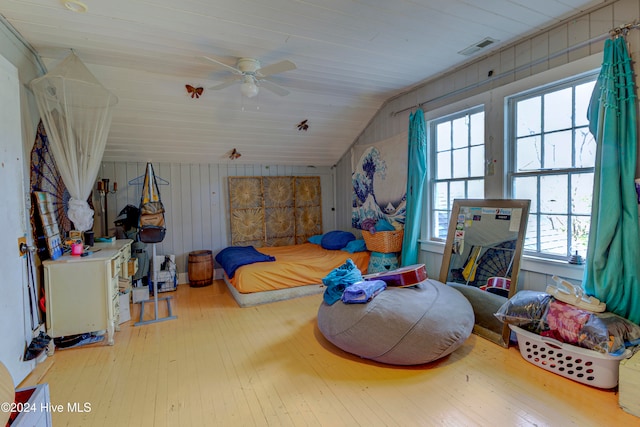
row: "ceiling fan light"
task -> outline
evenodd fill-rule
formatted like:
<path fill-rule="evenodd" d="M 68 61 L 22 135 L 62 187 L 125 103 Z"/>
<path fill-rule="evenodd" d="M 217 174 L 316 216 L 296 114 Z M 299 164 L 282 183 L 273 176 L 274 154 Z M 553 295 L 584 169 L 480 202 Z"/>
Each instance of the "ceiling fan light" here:
<path fill-rule="evenodd" d="M 242 94 L 248 98 L 250 98 L 255 97 L 258 93 L 258 88 L 254 81 L 251 79 L 246 79 L 241 85 L 240 89 Z"/>

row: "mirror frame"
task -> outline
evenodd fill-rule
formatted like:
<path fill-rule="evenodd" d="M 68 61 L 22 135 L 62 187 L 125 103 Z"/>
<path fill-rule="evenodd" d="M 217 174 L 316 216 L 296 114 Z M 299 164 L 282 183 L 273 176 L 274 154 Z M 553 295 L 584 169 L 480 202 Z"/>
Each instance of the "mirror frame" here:
<path fill-rule="evenodd" d="M 505 301 L 510 298 L 517 292 L 518 284 L 518 279 L 530 206 L 531 201 L 524 199 L 454 199 L 449 224 L 446 243 L 444 250 L 440 274 L 439 281 L 446 284 L 448 279 L 455 233 L 456 232 L 457 220 L 461 207 L 480 208 L 501 208 L 522 209 L 511 273 L 511 284 L 508 295 Z M 477 335 L 494 342 L 506 348 L 509 346 L 510 330 L 506 323 L 503 324 L 501 331 L 495 331 L 476 323 L 472 331 Z M 471 305 L 475 308 L 473 301 L 470 300 Z M 477 288 L 479 292 L 486 293 Z M 470 286 L 466 285 L 461 284 L 461 286 Z M 468 299 L 470 298 L 465 294 Z"/>

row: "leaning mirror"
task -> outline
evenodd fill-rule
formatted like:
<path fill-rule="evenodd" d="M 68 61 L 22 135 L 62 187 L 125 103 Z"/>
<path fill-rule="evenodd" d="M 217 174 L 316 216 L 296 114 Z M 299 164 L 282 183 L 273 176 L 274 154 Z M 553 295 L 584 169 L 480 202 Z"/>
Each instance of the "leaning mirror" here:
<path fill-rule="evenodd" d="M 530 204 L 530 200 L 502 199 L 454 199 L 440 274 L 440 281 L 457 289 L 466 296 L 473 308 L 475 317 L 474 333 L 508 348 L 510 332 L 509 327 L 493 316 L 506 300 L 517 292 L 518 276 Z"/>

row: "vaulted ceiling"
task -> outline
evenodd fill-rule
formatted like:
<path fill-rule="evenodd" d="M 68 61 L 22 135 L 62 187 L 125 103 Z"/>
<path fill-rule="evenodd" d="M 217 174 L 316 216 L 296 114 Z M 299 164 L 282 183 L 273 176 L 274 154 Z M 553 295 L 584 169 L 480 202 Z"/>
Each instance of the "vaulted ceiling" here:
<path fill-rule="evenodd" d="M 73 50 L 99 81 L 118 98 L 103 160 L 107 161 L 279 164 L 329 166 L 340 159 L 385 101 L 448 69 L 602 2 L 583 0 L 331 0 L 75 0 L 0 0 L 0 14 L 35 49 L 47 69 L 51 69 Z M 229 81 L 240 57 L 257 59 L 263 67 L 291 60 L 297 68 L 269 76 L 268 83 L 258 82 L 259 94 L 251 99 L 241 95 L 240 80 L 219 90 L 208 89 Z M 496 42 L 468 57 L 458 53 L 490 37 Z M 285 97 L 267 89 L 270 82 L 289 92 Z M 186 85 L 204 88 L 201 97 L 189 95 Z M 233 148 L 242 155 L 234 160 L 229 158 Z M 309 128 L 300 130 L 297 125 L 305 119 Z"/>

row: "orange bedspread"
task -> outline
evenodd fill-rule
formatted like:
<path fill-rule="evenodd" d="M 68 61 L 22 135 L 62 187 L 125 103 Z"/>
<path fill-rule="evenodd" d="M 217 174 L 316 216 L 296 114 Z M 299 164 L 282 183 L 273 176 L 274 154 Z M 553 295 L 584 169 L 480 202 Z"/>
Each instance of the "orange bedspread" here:
<path fill-rule="evenodd" d="M 364 275 L 367 271 L 370 255 L 369 251 L 353 253 L 340 250 L 325 250 L 321 246 L 309 243 L 299 245 L 255 248 L 259 251 L 276 257 L 276 262 L 262 262 L 243 266 L 237 269 L 233 278 L 228 281 L 241 293 L 250 293 L 282 289 L 314 284 L 321 284 L 323 279 L 329 272 L 345 263 L 350 257 Z"/>

